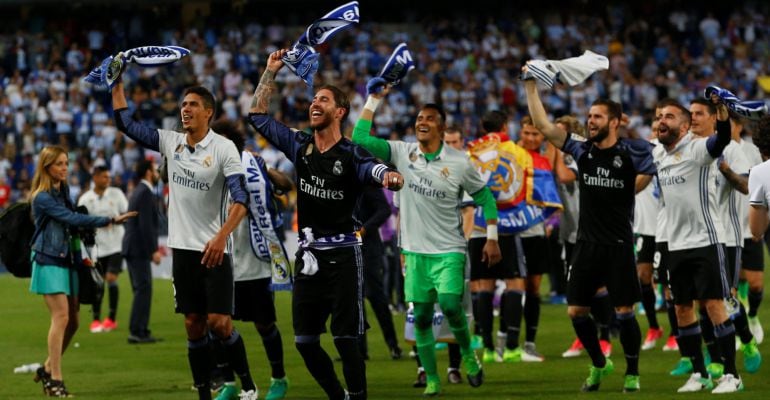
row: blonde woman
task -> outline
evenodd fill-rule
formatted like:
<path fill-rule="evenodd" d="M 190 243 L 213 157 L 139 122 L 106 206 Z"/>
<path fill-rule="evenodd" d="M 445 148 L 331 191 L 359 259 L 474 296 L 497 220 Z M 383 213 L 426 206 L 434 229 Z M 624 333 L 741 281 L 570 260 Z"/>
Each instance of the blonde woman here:
<path fill-rule="evenodd" d="M 122 223 L 127 219 L 134 216 L 136 212 L 126 213 L 114 218 L 92 216 L 76 213 L 67 188 L 68 156 L 64 149 L 57 146 L 43 148 L 40 154 L 32 184 L 30 197 L 36 230 L 32 246 L 33 261 L 30 291 L 42 295 L 51 316 L 51 323 L 48 335 L 48 357 L 43 367 L 39 368 L 35 376 L 35 381 L 42 381 L 44 393 L 52 397 L 71 397 L 63 383 L 61 368 L 61 358 L 78 327 L 78 278 L 72 261 L 74 253 L 71 249 L 72 236 L 69 230 L 73 227 L 100 227 L 115 223 Z"/>

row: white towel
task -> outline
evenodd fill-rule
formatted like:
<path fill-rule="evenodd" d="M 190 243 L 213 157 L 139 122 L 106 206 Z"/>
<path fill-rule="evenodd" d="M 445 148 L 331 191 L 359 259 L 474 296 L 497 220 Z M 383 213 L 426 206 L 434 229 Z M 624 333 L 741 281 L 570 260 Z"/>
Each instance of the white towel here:
<path fill-rule="evenodd" d="M 532 60 L 527 63 L 528 69 L 527 73 L 522 74 L 521 79 L 535 79 L 538 85 L 541 89 L 552 88 L 554 82 L 559 82 L 574 86 L 584 81 L 595 72 L 609 69 L 609 60 L 604 56 L 595 53 L 587 49 L 581 56 L 569 58 L 562 60 Z"/>
<path fill-rule="evenodd" d="M 303 267 L 300 273 L 307 275 L 313 275 L 318 272 L 319 267 L 318 262 L 316 258 L 312 253 L 309 246 L 315 241 L 314 236 L 310 227 L 306 227 L 302 229 L 302 230 L 305 235 L 306 246 L 302 246 L 303 248 L 303 253 L 302 257 L 303 263 Z"/>

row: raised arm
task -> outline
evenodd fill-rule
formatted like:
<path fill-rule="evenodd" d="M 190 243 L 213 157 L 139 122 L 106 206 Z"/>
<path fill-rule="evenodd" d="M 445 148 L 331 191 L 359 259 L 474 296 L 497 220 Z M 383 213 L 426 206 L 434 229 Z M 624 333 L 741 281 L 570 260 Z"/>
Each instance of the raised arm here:
<path fill-rule="evenodd" d="M 370 135 L 374 113 L 379 104 L 385 97 L 389 91 L 390 87 L 382 78 L 373 78 L 367 84 L 367 91 L 369 94 L 365 105 L 354 127 L 352 138 L 353 142 L 363 147 L 379 158 L 386 161 L 390 161 L 390 147 L 386 140 Z"/>
<path fill-rule="evenodd" d="M 529 112 L 537 129 L 543 133 L 547 140 L 559 149 L 562 149 L 568 134 L 568 133 L 550 121 L 547 116 L 546 112 L 540 99 L 535 80 L 531 79 L 524 81 L 525 90 Z M 523 70 L 528 67 L 524 66 Z"/>
<path fill-rule="evenodd" d="M 274 80 L 276 74 L 284 65 L 281 59 L 289 49 L 280 49 L 270 54 L 268 57 L 266 68 L 255 90 L 249 113 L 267 113 L 269 109 L 270 97 L 277 87 Z"/>
<path fill-rule="evenodd" d="M 124 133 L 140 144 L 141 146 L 152 150 L 159 151 L 159 143 L 160 139 L 158 130 L 146 126 L 140 123 L 134 121 L 130 114 L 124 92 L 124 86 L 121 80 L 112 89 L 112 103 L 114 114 L 114 118 L 117 129 Z"/>

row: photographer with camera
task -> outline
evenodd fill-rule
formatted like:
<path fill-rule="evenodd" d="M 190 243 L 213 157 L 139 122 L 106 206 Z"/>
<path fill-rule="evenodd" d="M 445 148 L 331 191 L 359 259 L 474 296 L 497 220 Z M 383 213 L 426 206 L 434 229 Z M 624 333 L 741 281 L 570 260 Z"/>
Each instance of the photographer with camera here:
<path fill-rule="evenodd" d="M 114 217 L 91 216 L 78 213 L 74 210 L 67 185 L 68 165 L 68 158 L 66 150 L 57 146 L 44 147 L 40 153 L 31 187 L 30 198 L 36 228 L 32 243 L 32 271 L 30 291 L 42 295 L 51 315 L 51 323 L 48 335 L 48 357 L 43 366 L 36 371 L 34 381 L 42 381 L 44 392 L 50 397 L 71 397 L 62 381 L 61 362 L 62 355 L 78 328 L 78 294 L 79 284 L 75 267 L 80 262 L 78 253 L 79 239 L 75 230 L 79 228 L 103 227 L 113 224 L 121 224 L 129 218 L 135 216 L 136 212 L 125 213 Z"/>

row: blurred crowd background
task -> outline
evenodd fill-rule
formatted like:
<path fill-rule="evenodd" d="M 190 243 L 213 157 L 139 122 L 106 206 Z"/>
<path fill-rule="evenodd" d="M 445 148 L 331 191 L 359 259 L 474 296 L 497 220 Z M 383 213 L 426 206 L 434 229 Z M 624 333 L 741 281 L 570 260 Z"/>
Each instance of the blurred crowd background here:
<path fill-rule="evenodd" d="M 767 99 L 770 88 L 770 1 L 696 2 L 670 1 L 622 2 L 594 1 L 559 2 L 477 1 L 457 7 L 441 2 L 375 1 L 363 0 L 360 6 L 361 24 L 336 36 L 316 50 L 323 53 L 315 84 L 333 83 L 345 89 L 352 98 L 349 131 L 365 101 L 365 82 L 379 71 L 398 42 L 407 42 L 418 66 L 390 95 L 374 119 L 378 136 L 414 140 L 413 126 L 416 107 L 429 102 L 442 104 L 453 123 L 471 138 L 479 132 L 479 118 L 486 110 L 501 109 L 512 115 L 510 132 L 518 132 L 519 119 L 527 110 L 518 71 L 526 60 L 534 58 L 560 59 L 580 55 L 585 49 L 609 56 L 611 68 L 576 87 L 559 86 L 543 95 L 546 108 L 556 117 L 570 113 L 582 119 L 594 99 L 605 96 L 621 103 L 630 120 L 631 134 L 647 137 L 655 102 L 668 96 L 687 103 L 711 83 L 730 89 L 743 99 Z M 82 78 L 107 55 L 140 45 L 178 45 L 190 49 L 192 55 L 169 67 L 151 68 L 130 67 L 124 76 L 131 108 L 138 119 L 157 128 L 176 129 L 179 123 L 179 100 L 183 88 L 200 83 L 213 91 L 218 99 L 218 116 L 241 122 L 250 149 L 260 152 L 270 165 L 291 174 L 292 166 L 243 123 L 267 54 L 279 48 L 290 47 L 307 25 L 344 1 L 122 1 L 4 1 L 0 8 L 0 209 L 25 196 L 34 172 L 35 156 L 46 144 L 62 144 L 70 150 L 72 198 L 87 190 L 93 166 L 108 165 L 115 185 L 130 192 L 134 165 L 139 158 L 159 156 L 143 150 L 117 131 L 112 120 L 109 91 L 83 83 Z M 306 128 L 311 90 L 284 67 L 278 78 L 281 94 L 270 107 L 287 125 Z"/>

